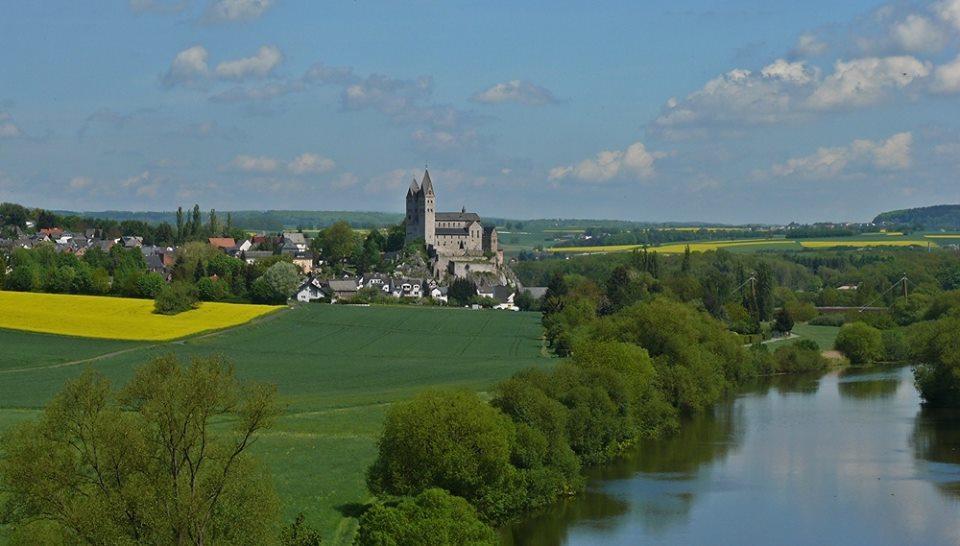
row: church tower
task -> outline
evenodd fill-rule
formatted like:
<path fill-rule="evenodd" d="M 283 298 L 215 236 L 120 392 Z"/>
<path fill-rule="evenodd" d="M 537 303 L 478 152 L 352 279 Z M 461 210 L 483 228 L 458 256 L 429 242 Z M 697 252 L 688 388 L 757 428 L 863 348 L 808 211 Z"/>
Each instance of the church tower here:
<path fill-rule="evenodd" d="M 423 238 L 427 247 L 436 245 L 435 199 L 435 195 L 431 179 L 428 170 L 425 170 L 420 189 L 420 195 L 418 199 L 418 208 L 423 227 Z"/>
<path fill-rule="evenodd" d="M 406 197 L 406 215 L 405 219 L 406 233 L 405 239 L 407 244 L 415 240 L 424 238 L 422 222 L 423 217 L 420 213 L 418 203 L 419 199 L 422 194 L 421 188 L 418 184 L 415 177 L 409 187 Z"/>

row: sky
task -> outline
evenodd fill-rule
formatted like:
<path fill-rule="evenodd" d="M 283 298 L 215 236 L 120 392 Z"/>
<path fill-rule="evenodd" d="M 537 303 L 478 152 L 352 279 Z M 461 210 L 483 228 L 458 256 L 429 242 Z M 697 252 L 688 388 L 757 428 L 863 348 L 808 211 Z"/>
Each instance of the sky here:
<path fill-rule="evenodd" d="M 199 203 L 203 209 L 402 210 L 406 187 L 429 166 L 440 210 L 470 209 L 490 218 L 610 218 L 647 221 L 764 222 L 867 221 L 883 210 L 960 201 L 960 0 L 918 2 L 743 0 L 584 2 L 561 1 L 169 0 L 36 1 L 0 0 L 0 200 L 47 208 L 77 210 L 166 210 Z"/>

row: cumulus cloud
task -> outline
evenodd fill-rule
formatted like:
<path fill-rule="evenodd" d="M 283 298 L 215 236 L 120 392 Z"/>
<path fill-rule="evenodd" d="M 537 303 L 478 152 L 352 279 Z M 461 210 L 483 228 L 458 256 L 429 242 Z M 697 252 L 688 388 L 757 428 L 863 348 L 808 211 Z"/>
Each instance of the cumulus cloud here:
<path fill-rule="evenodd" d="M 208 51 L 203 46 L 195 45 L 179 52 L 175 57 L 165 75 L 163 76 L 162 81 L 167 87 L 178 85 L 195 83 L 207 77 L 209 72 L 207 63 L 208 55 Z"/>
<path fill-rule="evenodd" d="M 919 14 L 910 13 L 902 20 L 894 25 L 891 31 L 892 39 L 905 51 L 913 53 L 932 52 L 938 51 L 946 45 L 947 35 L 941 28 L 928 18 Z"/>
<path fill-rule="evenodd" d="M 838 60 L 834 66 L 834 72 L 828 76 L 810 97 L 809 102 L 812 107 L 818 109 L 829 109 L 848 106 L 862 106 L 876 103 L 883 99 L 891 89 L 904 88 L 915 80 L 925 78 L 930 74 L 931 66 L 929 62 L 923 62 L 911 56 L 894 56 L 885 58 L 871 57 L 846 61 Z"/>
<path fill-rule="evenodd" d="M 960 30 L 960 0 L 944 0 L 936 3 L 935 10 L 938 16 L 944 21 L 952 25 L 958 30 Z"/>
<path fill-rule="evenodd" d="M 518 80 L 512 80 L 504 83 L 498 83 L 482 91 L 478 92 L 471 97 L 471 101 L 487 104 L 515 103 L 527 105 L 542 105 L 556 102 L 554 95 L 547 89 L 529 82 Z"/>
<path fill-rule="evenodd" d="M 909 168 L 912 163 L 912 150 L 913 138 L 911 132 L 902 132 L 894 135 L 884 141 L 856 140 L 847 146 L 819 148 L 815 153 L 805 156 L 792 158 L 782 163 L 773 165 L 769 170 L 757 173 L 759 177 L 771 176 L 780 178 L 789 177 L 824 180 L 835 179 L 845 174 L 850 174 L 850 169 L 855 167 L 870 168 L 880 171 L 897 171 Z"/>
<path fill-rule="evenodd" d="M 271 45 L 266 45 L 261 47 L 254 56 L 219 63 L 215 70 L 216 76 L 223 79 L 238 80 L 249 78 L 262 78 L 270 75 L 273 71 L 283 60 L 283 55 L 278 47 Z"/>
<path fill-rule="evenodd" d="M 248 21 L 256 19 L 261 16 L 275 4 L 274 0 L 213 0 L 208 6 L 204 15 L 204 21 L 215 23 Z"/>
<path fill-rule="evenodd" d="M 276 159 L 264 156 L 238 155 L 228 164 L 231 168 L 245 172 L 258 173 L 269 173 L 277 170 L 279 163 Z"/>
<path fill-rule="evenodd" d="M 960 56 L 959 56 L 951 62 L 938 66 L 934 72 L 934 76 L 932 86 L 933 91 L 940 93 L 960 93 Z"/>
<path fill-rule="evenodd" d="M 585 159 L 575 164 L 555 167 L 549 171 L 548 179 L 554 181 L 569 178 L 573 178 L 586 182 L 598 183 L 617 178 L 648 178 L 655 175 L 655 163 L 659 159 L 667 155 L 662 152 L 650 152 L 641 141 L 627 146 L 626 150 L 601 151 L 593 158 Z"/>
<path fill-rule="evenodd" d="M 289 162 L 287 166 L 289 171 L 294 174 L 316 174 L 330 171 L 335 168 L 335 162 L 331 159 L 312 153 L 303 153 Z"/>
<path fill-rule="evenodd" d="M 22 136 L 22 131 L 17 124 L 15 124 L 11 115 L 0 110 L 0 138 L 13 138 Z"/>

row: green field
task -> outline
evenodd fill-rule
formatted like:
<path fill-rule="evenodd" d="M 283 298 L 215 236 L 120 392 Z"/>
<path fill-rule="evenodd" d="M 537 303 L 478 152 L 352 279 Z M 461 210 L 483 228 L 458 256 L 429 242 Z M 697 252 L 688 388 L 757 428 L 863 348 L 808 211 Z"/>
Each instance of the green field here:
<path fill-rule="evenodd" d="M 272 429 L 260 437 L 254 449 L 270 468 L 284 505 L 287 520 L 301 510 L 334 543 L 352 534 L 356 520 L 344 517 L 352 504 L 369 499 L 362 475 L 373 459 L 383 417 L 390 403 L 432 386 L 456 386 L 481 391 L 517 371 L 530 366 L 548 366 L 553 361 L 543 355 L 539 314 L 500 311 L 382 306 L 367 307 L 312 304 L 281 312 L 274 319 L 250 324 L 212 335 L 170 343 L 135 343 L 73 338 L 0 330 L 0 431 L 35 414 L 64 383 L 90 365 L 120 385 L 130 377 L 135 366 L 156 355 L 172 351 L 183 356 L 222 353 L 234 361 L 239 378 L 276 383 L 287 412 Z M 99 355 L 108 355 L 82 364 L 76 362 Z"/>
<path fill-rule="evenodd" d="M 810 325 L 806 323 L 797 323 L 792 332 L 799 337 L 793 338 L 789 340 L 780 340 L 769 343 L 770 348 L 773 349 L 782 343 L 790 343 L 804 339 L 810 339 L 817 343 L 821 350 L 829 350 L 833 349 L 834 343 L 840 328 L 832 326 L 826 326 Z"/>

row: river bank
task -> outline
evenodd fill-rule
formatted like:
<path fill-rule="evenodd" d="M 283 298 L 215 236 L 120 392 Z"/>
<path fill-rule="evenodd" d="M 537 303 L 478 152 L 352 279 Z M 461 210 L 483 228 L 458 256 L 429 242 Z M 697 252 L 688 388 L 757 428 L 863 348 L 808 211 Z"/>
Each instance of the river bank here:
<path fill-rule="evenodd" d="M 676 436 L 646 442 L 614 462 L 590 470 L 587 491 L 501 530 L 504 544 L 620 544 L 653 543 L 718 544 L 751 543 L 807 544 L 842 543 L 897 544 L 956 544 L 960 536 L 960 421 L 955 413 L 922 411 L 909 366 L 883 369 L 846 369 L 822 375 L 783 376 L 764 379 L 741 389 L 735 398 L 685 422 Z"/>

